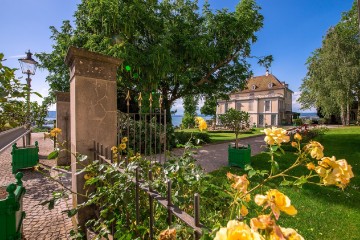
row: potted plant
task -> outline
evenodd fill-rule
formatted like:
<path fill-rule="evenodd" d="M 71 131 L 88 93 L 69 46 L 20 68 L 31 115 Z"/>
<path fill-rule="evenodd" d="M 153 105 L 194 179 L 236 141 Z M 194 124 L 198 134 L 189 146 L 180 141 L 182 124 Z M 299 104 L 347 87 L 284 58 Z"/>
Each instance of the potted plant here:
<path fill-rule="evenodd" d="M 228 162 L 229 166 L 237 166 L 243 168 L 250 163 L 251 150 L 250 145 L 245 146 L 243 145 L 239 146 L 239 142 L 238 135 L 242 133 L 240 132 L 244 129 L 249 125 L 249 114 L 244 111 L 238 111 L 234 109 L 230 109 L 224 114 L 219 117 L 221 123 L 234 131 L 236 140 L 234 146 L 230 144 L 228 150 Z"/>

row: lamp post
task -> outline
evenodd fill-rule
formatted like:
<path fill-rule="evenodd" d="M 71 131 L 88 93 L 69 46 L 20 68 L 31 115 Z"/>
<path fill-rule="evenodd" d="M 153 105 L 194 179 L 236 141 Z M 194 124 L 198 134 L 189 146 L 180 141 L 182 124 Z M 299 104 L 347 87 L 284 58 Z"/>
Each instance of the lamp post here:
<path fill-rule="evenodd" d="M 31 80 L 30 75 L 35 75 L 36 70 L 38 62 L 37 62 L 32 58 L 32 54 L 29 49 L 27 53 L 26 51 L 26 57 L 24 58 L 18 59 L 20 64 L 21 68 L 23 74 L 27 74 L 27 78 L 26 78 L 28 90 L 26 99 L 27 105 L 27 113 L 26 128 L 29 130 L 31 126 L 30 115 L 30 96 L 31 84 Z M 28 145 L 30 145 L 31 141 L 31 133 L 28 133 L 26 137 L 27 146 Z"/>

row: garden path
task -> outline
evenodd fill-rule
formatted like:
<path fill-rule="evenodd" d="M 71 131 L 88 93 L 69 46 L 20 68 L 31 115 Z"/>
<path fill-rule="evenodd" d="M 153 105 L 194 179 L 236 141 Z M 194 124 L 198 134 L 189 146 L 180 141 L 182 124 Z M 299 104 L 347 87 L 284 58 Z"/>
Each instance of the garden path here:
<path fill-rule="evenodd" d="M 23 207 L 26 214 L 23 224 L 23 231 L 25 239 L 30 240 L 36 240 L 49 239 L 53 240 L 58 239 L 69 239 L 68 234 L 72 227 L 71 219 L 67 217 L 67 214 L 61 212 L 67 209 L 67 205 L 71 205 L 71 198 L 66 202 L 62 201 L 52 210 L 48 210 L 47 206 L 38 205 L 42 202 L 50 198 L 53 191 L 60 188 L 60 185 L 50 180 L 42 174 L 32 169 L 20 170 L 24 173 L 23 182 L 26 192 L 23 201 Z M 0 185 L 7 185 L 16 181 L 11 171 L 11 146 L 0 154 Z M 53 150 L 53 143 L 49 139 L 43 140 L 43 133 L 32 133 L 32 141 L 38 141 L 39 145 L 39 151 L 40 163 L 51 167 L 55 164 L 53 161 L 45 160 L 47 155 Z M 71 176 L 64 177 L 62 182 L 68 186 L 71 186 Z M 20 139 L 17 145 L 22 146 L 22 140 Z"/>
<path fill-rule="evenodd" d="M 228 147 L 230 143 L 235 141 L 231 141 L 231 142 L 211 144 L 204 145 L 198 149 L 195 150 L 195 155 L 193 156 L 197 159 L 197 163 L 207 172 L 210 172 L 226 166 L 228 165 Z M 239 139 L 239 143 L 245 145 L 249 144 L 251 148 L 251 155 L 253 156 L 260 153 L 265 150 L 264 134 L 259 136 L 257 136 Z M 171 153 L 175 155 L 180 155 L 183 153 L 183 149 L 176 149 Z"/>

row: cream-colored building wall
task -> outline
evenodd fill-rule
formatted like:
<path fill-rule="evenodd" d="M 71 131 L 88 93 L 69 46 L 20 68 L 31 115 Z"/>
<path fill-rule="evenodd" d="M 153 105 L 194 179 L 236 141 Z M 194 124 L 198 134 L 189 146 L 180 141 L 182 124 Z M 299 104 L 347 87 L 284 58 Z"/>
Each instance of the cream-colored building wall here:
<path fill-rule="evenodd" d="M 225 105 L 227 102 L 228 109 L 233 108 L 239 110 L 248 112 L 250 115 L 250 124 L 253 125 L 254 123 L 258 126 L 260 124 L 259 119 L 259 115 L 263 116 L 263 125 L 280 125 L 284 119 L 287 123 L 291 122 L 292 102 L 292 92 L 286 88 L 284 89 L 269 89 L 262 91 L 250 92 L 246 92 L 231 94 L 229 101 L 222 101 L 218 102 L 217 110 L 217 114 L 225 114 Z M 269 111 L 265 111 L 265 101 L 271 101 L 271 106 Z M 271 124 L 272 116 L 273 114 L 273 120 L 275 120 L 275 124 Z M 252 102 L 252 108 L 250 108 L 250 102 Z M 291 113 L 286 115 L 286 112 Z"/>

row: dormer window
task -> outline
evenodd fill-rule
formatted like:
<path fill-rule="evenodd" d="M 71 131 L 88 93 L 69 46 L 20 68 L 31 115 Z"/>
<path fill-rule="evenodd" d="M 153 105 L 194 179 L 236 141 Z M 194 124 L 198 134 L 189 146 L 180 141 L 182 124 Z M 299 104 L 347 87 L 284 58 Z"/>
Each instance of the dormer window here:
<path fill-rule="evenodd" d="M 256 89 L 256 85 L 252 85 L 251 89 L 254 90 Z"/>
<path fill-rule="evenodd" d="M 272 88 L 273 87 L 273 83 L 269 82 L 271 83 L 268 83 L 268 88 Z"/>

